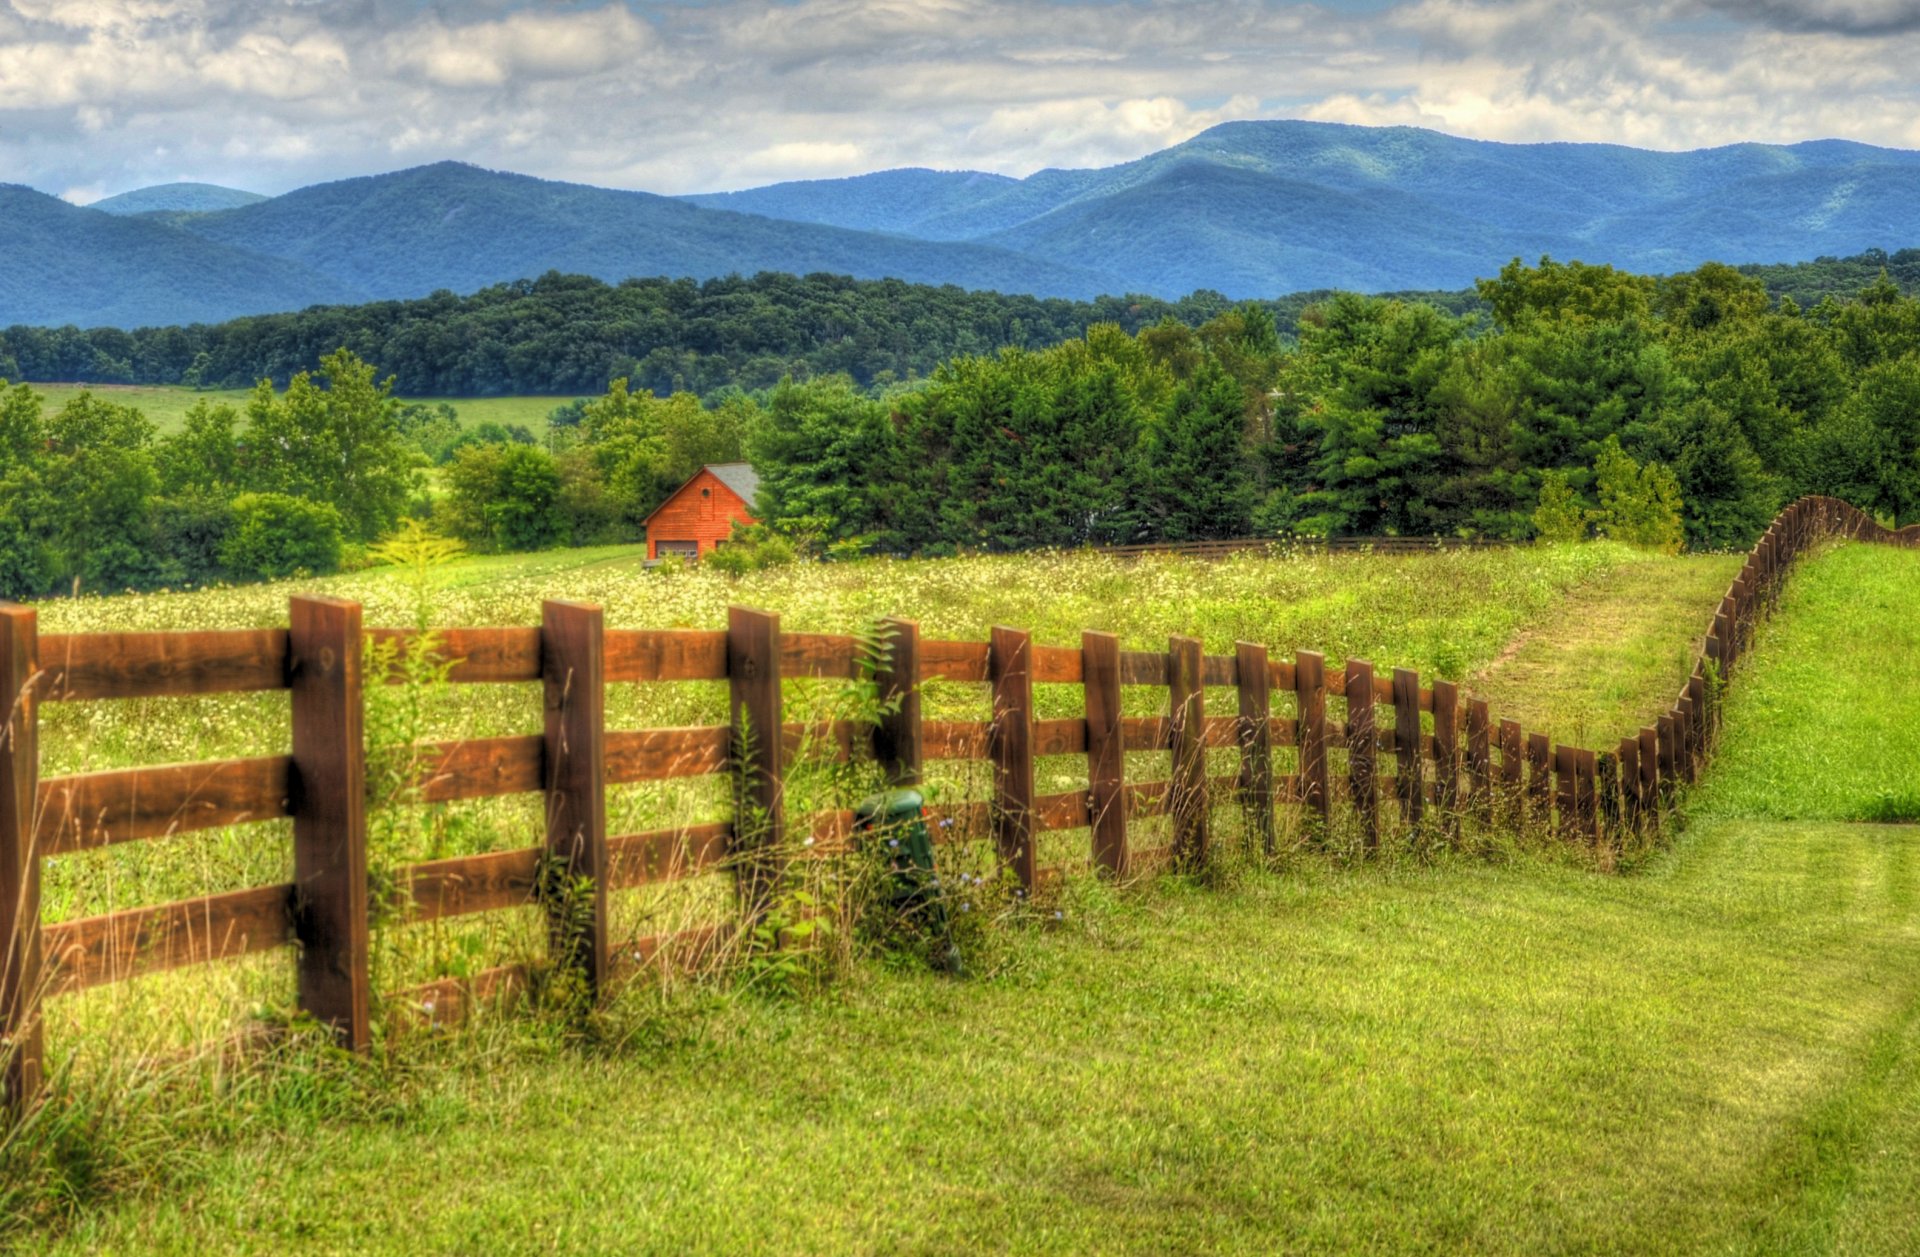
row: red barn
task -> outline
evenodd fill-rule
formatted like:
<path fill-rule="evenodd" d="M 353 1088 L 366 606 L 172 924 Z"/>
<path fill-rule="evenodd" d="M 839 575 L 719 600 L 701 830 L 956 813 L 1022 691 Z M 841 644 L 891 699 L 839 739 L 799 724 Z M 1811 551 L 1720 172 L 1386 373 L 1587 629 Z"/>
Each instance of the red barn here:
<path fill-rule="evenodd" d="M 644 522 L 650 560 L 672 555 L 695 561 L 729 537 L 735 521 L 747 526 L 758 522 L 752 513 L 759 480 L 750 463 L 707 464 L 653 511 Z"/>

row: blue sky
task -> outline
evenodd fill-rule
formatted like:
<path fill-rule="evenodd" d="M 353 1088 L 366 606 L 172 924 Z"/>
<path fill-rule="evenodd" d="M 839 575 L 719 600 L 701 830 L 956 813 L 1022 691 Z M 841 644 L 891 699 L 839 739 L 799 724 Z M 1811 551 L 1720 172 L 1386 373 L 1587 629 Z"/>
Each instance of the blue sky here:
<path fill-rule="evenodd" d="M 273 193 L 307 183 L 453 158 L 542 176 L 666 192 L 724 189 L 914 165 L 1026 174 L 1041 167 L 1111 165 L 1175 143 L 1221 121 L 1269 116 L 1418 126 L 1487 139 L 1605 141 L 1668 149 L 1828 137 L 1920 148 L 1920 0 L 1177 0 L 711 0 L 695 3 L 366 0 L 0 0 L 0 178 L 83 200 L 150 183 L 192 178 Z"/>

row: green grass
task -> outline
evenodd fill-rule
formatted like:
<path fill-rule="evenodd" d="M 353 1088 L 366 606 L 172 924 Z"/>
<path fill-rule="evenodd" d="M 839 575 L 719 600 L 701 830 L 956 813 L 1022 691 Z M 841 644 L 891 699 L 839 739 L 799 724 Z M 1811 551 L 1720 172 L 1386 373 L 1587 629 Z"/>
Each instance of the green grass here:
<path fill-rule="evenodd" d="M 1846 545 L 1805 561 L 1788 585 L 1778 616 L 1730 690 L 1722 768 L 1698 802 L 1704 811 L 1772 819 L 1920 821 L 1920 552 Z"/>
<path fill-rule="evenodd" d="M 252 391 L 245 389 L 194 389 L 176 386 L 37 384 L 31 386 L 42 395 L 49 410 L 57 409 L 85 390 L 120 404 L 139 408 L 163 434 L 177 430 L 188 410 L 200 402 L 225 403 L 243 411 Z M 445 403 L 455 408 L 462 423 L 471 426 L 491 420 L 506 425 L 519 424 L 528 428 L 538 437 L 545 437 L 549 412 L 575 399 L 571 396 L 518 396 L 479 398 L 408 398 L 404 400 L 431 405 Z"/>
<path fill-rule="evenodd" d="M 1698 796 L 1698 820 L 1634 877 L 1604 877 L 1555 859 L 1415 861 L 1401 853 L 1365 869 L 1304 855 L 1208 889 L 1170 878 L 1124 892 L 1072 882 L 1057 927 L 1013 932 L 967 983 L 866 961 L 823 996 L 786 1004 L 720 990 L 623 996 L 591 1043 L 571 1046 L 513 1017 L 403 1055 L 350 1103 L 337 1083 L 263 1097 L 247 1087 L 176 1120 L 165 1152 L 116 1197 L 29 1241 L 52 1252 L 1417 1251 L 1915 1252 L 1920 1236 L 1920 828 L 1842 823 L 1920 744 L 1907 689 L 1849 680 L 1911 671 L 1915 556 L 1851 546 L 1807 563 L 1729 696 L 1726 754 Z M 1599 550 L 1511 556 L 1504 566 L 1132 571 L 1116 575 L 1067 559 L 1022 589 L 990 562 L 821 569 L 765 577 L 745 590 L 813 628 L 912 589 L 939 632 L 959 634 L 1013 609 L 1069 624 L 1103 599 L 1132 643 L 1183 614 L 1223 641 L 1261 619 L 1277 635 L 1316 630 L 1390 663 L 1394 647 L 1430 661 L 1485 633 L 1455 666 L 1482 668 L 1523 632 L 1522 651 L 1595 647 L 1589 616 L 1554 613 L 1611 583 L 1650 616 L 1704 622 L 1705 611 L 1648 601 L 1640 560 Z M 1859 770 L 1830 789 L 1831 817 L 1778 823 L 1779 801 L 1806 794 L 1788 759 L 1740 754 L 1792 725 L 1792 745 L 1825 745 L 1865 719 L 1887 732 L 1856 747 Z M 443 614 L 519 605 L 521 575 L 491 561 L 459 569 Z M 1432 631 L 1470 582 L 1538 593 L 1501 606 L 1509 627 Z M 705 575 L 683 574 L 625 595 L 660 616 L 707 622 Z M 613 554 L 605 565 L 545 573 L 608 594 L 636 577 Z M 1780 675 L 1811 661 L 1791 691 L 1853 698 L 1789 708 L 1765 700 Z M 169 623 L 185 603 L 119 604 L 118 611 Z M 44 607 L 99 624 L 105 603 Z"/>

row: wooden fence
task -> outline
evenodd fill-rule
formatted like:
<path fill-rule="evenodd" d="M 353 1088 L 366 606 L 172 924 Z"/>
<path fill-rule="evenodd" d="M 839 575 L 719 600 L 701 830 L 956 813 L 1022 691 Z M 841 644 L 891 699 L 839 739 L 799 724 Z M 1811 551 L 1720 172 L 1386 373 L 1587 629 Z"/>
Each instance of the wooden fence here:
<path fill-rule="evenodd" d="M 1624 831 L 1654 825 L 1713 750 L 1719 682 L 1732 675 L 1793 558 L 1826 535 L 1920 544 L 1920 528 L 1891 535 L 1846 503 L 1809 497 L 1784 510 L 1756 546 L 1715 614 L 1689 682 L 1658 721 L 1601 752 L 1558 744 L 1495 715 L 1453 683 L 1353 659 L 1334 669 L 1313 651 L 1280 661 L 1254 643 L 1209 656 L 1196 638 L 1173 637 L 1166 651 L 1124 651 L 1113 634 L 1085 632 L 1077 649 L 1040 645 L 1016 629 L 995 629 L 987 642 L 923 640 L 913 621 L 889 620 L 875 676 L 889 712 L 870 728 L 843 723 L 825 731 L 841 756 L 872 753 L 893 781 L 918 781 L 925 760 L 990 761 L 993 799 L 949 806 L 943 817 L 988 834 L 1024 887 L 1040 882 L 1036 837 L 1050 830 L 1088 829 L 1091 866 L 1117 877 L 1207 860 L 1216 799 L 1231 795 L 1256 841 L 1272 844 L 1277 808 L 1297 809 L 1308 828 L 1329 825 L 1340 803 L 1370 847 L 1391 822 L 1451 838 L 1469 816 L 1484 825 L 1539 828 L 1605 851 Z M 43 999 L 140 974 L 292 946 L 301 1007 L 355 1050 L 371 1040 L 363 663 L 369 638 L 409 649 L 412 632 L 363 628 L 356 603 L 297 596 L 286 630 L 38 636 L 32 609 L 0 604 L 0 693 L 9 700 L 0 775 L 0 1011 L 6 1104 L 17 1109 L 40 1087 Z M 418 796 L 431 804 L 514 794 L 544 794 L 546 830 L 537 846 L 412 865 L 399 878 L 414 921 L 519 907 L 539 899 L 556 866 L 590 889 L 589 903 L 552 907 L 557 946 L 597 992 L 617 971 L 606 937 L 610 891 L 735 867 L 743 917 L 763 903 L 769 870 L 756 854 L 783 849 L 785 756 L 808 731 L 784 724 L 782 678 L 860 678 L 875 666 L 855 637 L 782 632 L 778 616 L 736 607 L 724 632 L 607 629 L 597 606 L 549 601 L 539 628 L 451 628 L 436 635 L 455 684 L 543 684 L 543 731 L 432 747 Z M 39 778 L 37 747 L 39 705 L 271 690 L 291 692 L 291 742 L 286 755 Z M 294 880 L 45 926 L 39 904 L 40 863 L 49 856 L 283 817 L 293 821 Z M 609 785 L 730 773 L 739 815 L 755 819 L 628 835 L 608 834 Z M 728 682 L 731 724 L 671 729 L 608 730 L 604 688 L 610 683 Z M 934 678 L 987 686 L 994 717 L 977 723 L 923 720 L 918 685 Z M 1086 756 L 1088 789 L 1037 794 L 1035 756 Z M 1080 686 L 1085 714 L 1072 719 L 1035 719 L 1035 684 Z M 644 964 L 711 941 L 713 929 L 644 940 L 620 959 Z M 1167 780 L 1128 781 L 1128 751 L 1171 752 Z M 1123 687 L 1165 689 L 1164 715 L 1124 716 Z M 501 968 L 440 992 L 450 1002 L 481 997 L 516 975 Z M 1142 849 L 1131 820 L 1170 816 L 1171 843 Z M 1237 773 L 1209 778 L 1207 749 L 1238 749 Z M 1232 715 L 1209 715 L 1208 691 L 1234 690 Z M 1293 772 L 1276 773 L 1274 748 L 1293 748 Z"/>

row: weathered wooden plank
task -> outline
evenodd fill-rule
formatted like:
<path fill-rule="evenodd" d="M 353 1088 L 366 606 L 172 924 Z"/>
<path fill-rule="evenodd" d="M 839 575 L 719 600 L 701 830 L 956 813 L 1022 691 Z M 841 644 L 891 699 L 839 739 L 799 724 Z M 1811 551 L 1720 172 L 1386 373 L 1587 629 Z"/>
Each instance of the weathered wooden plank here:
<path fill-rule="evenodd" d="M 1204 687 L 1238 687 L 1240 675 L 1238 661 L 1236 656 L 1203 655 L 1201 662 L 1201 679 Z"/>
<path fill-rule="evenodd" d="M 925 759 L 934 761 L 981 759 L 988 758 L 991 726 L 988 722 L 924 721 L 923 726 L 923 752 Z"/>
<path fill-rule="evenodd" d="M 733 834 L 730 822 L 716 822 L 673 829 L 609 837 L 609 851 L 612 868 L 608 883 L 616 889 L 683 880 L 717 870 L 725 864 Z"/>
<path fill-rule="evenodd" d="M 1243 642 L 1236 644 L 1236 673 L 1238 681 L 1238 712 L 1236 735 L 1241 751 L 1238 784 L 1242 805 L 1246 812 L 1251 837 L 1263 853 L 1271 854 L 1275 848 L 1271 697 L 1271 675 L 1265 646 Z"/>
<path fill-rule="evenodd" d="M 1397 791 L 1403 819 L 1417 826 L 1424 816 L 1425 801 L 1420 696 L 1418 673 L 1412 669 L 1395 668 L 1391 681 L 1395 718 L 1395 742 Z"/>
<path fill-rule="evenodd" d="M 549 956 L 579 974 L 596 998 L 611 978 L 608 957 L 608 850 L 605 806 L 606 778 L 604 616 L 598 605 L 549 599 L 543 604 L 542 655 L 547 832 L 545 845 L 554 870 L 542 889 L 549 918 Z"/>
<path fill-rule="evenodd" d="M 1082 637 L 1084 707 L 1089 774 L 1089 804 L 1092 853 L 1095 866 L 1115 876 L 1125 877 L 1130 871 L 1124 771 L 1125 740 L 1122 719 L 1119 639 L 1114 634 L 1088 631 Z"/>
<path fill-rule="evenodd" d="M 919 680 L 921 663 L 919 623 L 896 617 L 883 621 L 880 627 L 883 651 L 875 676 L 881 713 L 873 734 L 874 755 L 888 781 L 896 786 L 911 786 L 921 783 L 925 753 L 922 700 Z"/>
<path fill-rule="evenodd" d="M 674 630 L 609 630 L 604 632 L 605 678 L 610 682 L 632 682 L 722 680 L 727 678 L 727 633 L 718 631 Z"/>
<path fill-rule="evenodd" d="M 1089 827 L 1091 819 L 1087 792 L 1071 791 L 1046 795 L 1036 796 L 1034 814 L 1036 831 L 1053 831 Z"/>
<path fill-rule="evenodd" d="M 42 992 L 41 859 L 35 826 L 38 762 L 37 733 L 40 690 L 46 679 L 39 671 L 36 611 L 0 602 L 0 1123 L 23 1113 L 38 1099 L 43 1085 L 43 1024 L 39 1003 Z"/>
<path fill-rule="evenodd" d="M 835 679 L 857 679 L 862 673 L 862 651 L 853 636 L 804 633 L 786 633 L 782 635 L 780 668 L 782 677 L 805 677 Z"/>
<path fill-rule="evenodd" d="M 1122 651 L 1120 655 L 1120 675 L 1122 685 L 1143 685 L 1164 686 L 1169 684 L 1168 661 L 1166 655 L 1158 652 Z"/>
<path fill-rule="evenodd" d="M 1331 792 L 1329 784 L 1329 758 L 1326 743 L 1326 692 L 1324 655 L 1313 651 L 1297 651 L 1294 664 L 1298 739 L 1298 773 L 1306 807 L 1324 835 L 1331 818 Z"/>
<path fill-rule="evenodd" d="M 287 688 L 288 634 L 283 629 L 47 635 L 39 641 L 39 665 L 46 673 L 40 692 L 43 701 L 60 702 L 278 690 Z"/>
<path fill-rule="evenodd" d="M 453 741 L 423 749 L 423 760 L 428 764 L 418 785 L 420 802 L 435 803 L 535 792 L 544 788 L 544 745 L 540 734 Z"/>
<path fill-rule="evenodd" d="M 985 682 L 989 681 L 989 647 L 988 643 L 924 640 L 921 644 L 921 680 L 941 679 L 958 681 Z"/>
<path fill-rule="evenodd" d="M 1086 721 L 1080 718 L 1063 718 L 1035 721 L 1033 731 L 1033 751 L 1036 756 L 1085 754 L 1087 747 Z"/>
<path fill-rule="evenodd" d="M 539 869 L 545 847 L 530 847 L 521 849 L 450 858 L 413 865 L 401 871 L 398 879 L 410 908 L 409 920 L 429 921 L 532 904 L 535 899 Z"/>
<path fill-rule="evenodd" d="M 1209 856 L 1209 811 L 1207 802 L 1204 688 L 1201 681 L 1202 644 L 1197 638 L 1178 636 L 1170 637 L 1167 661 L 1171 730 L 1173 839 L 1179 863 L 1188 868 L 1203 868 Z"/>
<path fill-rule="evenodd" d="M 1527 770 L 1527 826 L 1535 832 L 1544 834 L 1550 830 L 1554 800 L 1553 769 L 1549 739 L 1544 733 L 1527 734 L 1526 750 Z"/>
<path fill-rule="evenodd" d="M 506 683 L 540 681 L 541 630 L 532 627 L 440 628 L 431 632 L 435 658 L 453 663 L 447 678 L 452 683 Z M 421 635 L 413 629 L 368 629 L 365 635 L 377 644 L 391 644 L 403 660 Z M 375 680 L 395 685 L 406 680 L 405 673 L 397 670 Z"/>
<path fill-rule="evenodd" d="M 1345 694 L 1348 708 L 1345 735 L 1348 754 L 1349 798 L 1361 827 L 1363 846 L 1369 852 L 1376 851 L 1379 844 L 1377 766 L 1376 691 L 1373 666 L 1369 661 L 1349 658 L 1345 668 Z"/>
<path fill-rule="evenodd" d="M 1467 710 L 1467 772 L 1469 784 L 1469 809 L 1481 825 L 1490 825 L 1493 819 L 1494 777 L 1491 741 L 1492 723 L 1489 705 L 1485 699 L 1469 699 Z"/>
<path fill-rule="evenodd" d="M 709 775 L 728 771 L 733 732 L 725 725 L 609 731 L 604 735 L 606 784 L 621 784 Z"/>
<path fill-rule="evenodd" d="M 1000 857 L 1012 868 L 1023 889 L 1031 891 L 1037 866 L 1034 821 L 1033 705 L 1030 634 L 1020 630 L 998 627 L 992 630 L 989 647 L 994 716 L 990 745 L 994 784 L 993 830 Z"/>
<path fill-rule="evenodd" d="M 44 934 L 48 970 L 46 987 L 49 994 L 73 991 L 165 970 L 274 949 L 292 942 L 294 883 L 225 892 L 192 900 L 139 908 L 46 926 Z"/>
<path fill-rule="evenodd" d="M 289 816 L 291 757 L 277 756 L 128 769 L 52 778 L 39 782 L 40 843 L 44 855 L 58 855 L 105 846 Z"/>
<path fill-rule="evenodd" d="M 782 658 L 780 616 L 746 608 L 729 608 L 728 667 L 735 807 L 732 822 L 737 888 L 748 929 L 767 908 L 778 882 L 778 862 L 785 840 L 783 698 L 780 665 Z"/>
<path fill-rule="evenodd" d="M 1034 645 L 1032 649 L 1034 662 L 1033 679 L 1036 683 L 1080 684 L 1083 680 L 1081 651 L 1069 648 Z"/>
<path fill-rule="evenodd" d="M 371 1045 L 370 948 L 364 771 L 363 643 L 360 605 L 332 598 L 296 597 L 291 602 L 288 671 L 292 695 L 292 769 L 290 784 L 294 836 L 294 930 L 299 942 L 298 983 L 301 1007 L 321 1024 L 330 1026 L 344 1047 L 361 1052 Z"/>
<path fill-rule="evenodd" d="M 1172 747 L 1173 727 L 1171 719 L 1167 717 L 1125 717 L 1120 722 L 1125 749 L 1129 751 L 1168 751 Z"/>
<path fill-rule="evenodd" d="M 1435 679 L 1430 691 L 1434 726 L 1433 755 L 1437 787 L 1434 800 L 1439 811 L 1442 831 L 1448 842 L 1457 844 L 1460 830 L 1458 787 L 1461 762 L 1459 739 L 1458 687 L 1455 683 Z"/>

